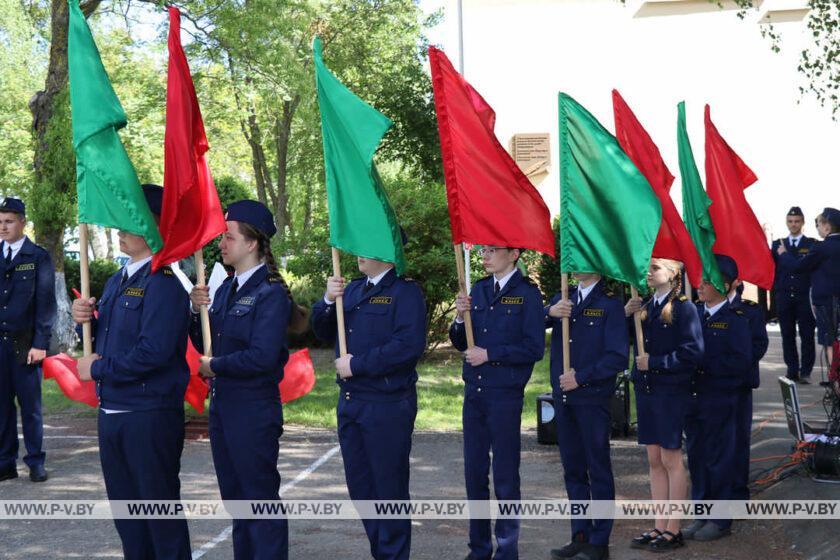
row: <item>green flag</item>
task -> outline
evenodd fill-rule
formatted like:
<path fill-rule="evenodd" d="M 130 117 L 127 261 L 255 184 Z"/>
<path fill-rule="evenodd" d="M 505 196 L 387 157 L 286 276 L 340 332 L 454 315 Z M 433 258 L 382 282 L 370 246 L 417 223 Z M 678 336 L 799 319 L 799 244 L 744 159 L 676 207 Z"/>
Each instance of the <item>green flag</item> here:
<path fill-rule="evenodd" d="M 76 0 L 69 0 L 68 64 L 69 70 L 73 141 L 76 158 L 79 222 L 114 228 L 144 237 L 153 253 L 162 248 L 162 240 L 152 214 L 146 202 L 135 170 L 117 134 L 117 130 L 125 126 L 127 122 L 125 114 L 107 76 L 89 28 Z"/>
<path fill-rule="evenodd" d="M 715 242 L 715 233 L 708 209 L 711 201 L 703 188 L 699 173 L 696 166 L 686 127 L 684 102 L 679 102 L 678 107 L 678 125 L 677 129 L 680 173 L 682 185 L 683 217 L 689 233 L 697 249 L 703 265 L 703 279 L 709 282 L 723 294 L 725 291 L 724 282 L 716 262 L 712 248 Z"/>
<path fill-rule="evenodd" d="M 313 44 L 316 82 L 321 118 L 330 225 L 330 245 L 358 256 L 394 263 L 398 274 L 402 274 L 405 269 L 401 232 L 373 161 L 373 156 L 383 136 L 393 124 L 390 120 L 356 96 L 332 74 L 323 62 L 321 40 L 316 37 Z"/>
<path fill-rule="evenodd" d="M 646 277 L 652 252 L 661 222 L 661 206 L 649 183 L 624 152 L 616 139 L 584 108 L 568 95 L 559 93 L 561 212 L 561 272 L 593 272 L 631 284 L 642 292 L 648 292 Z"/>

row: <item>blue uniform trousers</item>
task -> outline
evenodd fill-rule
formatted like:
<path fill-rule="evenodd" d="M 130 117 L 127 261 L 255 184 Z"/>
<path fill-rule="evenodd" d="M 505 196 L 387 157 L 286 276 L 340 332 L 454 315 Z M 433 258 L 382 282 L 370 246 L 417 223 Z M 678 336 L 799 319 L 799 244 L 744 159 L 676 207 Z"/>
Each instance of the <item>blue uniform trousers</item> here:
<path fill-rule="evenodd" d="M 279 449 L 279 439 L 283 430 L 282 406 L 279 399 L 251 400 L 243 401 L 212 398 L 209 415 L 209 433 L 215 470 L 217 475 L 222 500 L 278 500 L 281 479 L 277 469 Z M 252 520 L 234 519 L 232 536 L 235 559 L 274 560 L 285 560 L 288 556 L 288 519 L 266 519 Z"/>
<path fill-rule="evenodd" d="M 150 410 L 109 414 L 100 411 L 98 424 L 100 457 L 108 498 L 112 500 L 180 500 L 180 461 L 184 440 L 184 410 Z M 121 539 L 125 560 L 189 560 L 191 556 L 187 519 L 166 520 L 154 519 L 115 519 L 115 524 Z"/>
<path fill-rule="evenodd" d="M 749 489 L 750 453 L 753 407 L 753 400 L 752 389 L 741 389 L 737 396 L 735 425 L 736 435 L 735 453 L 736 471 L 735 482 L 731 499 L 748 500 L 750 495 Z"/>
<path fill-rule="evenodd" d="M 815 335 L 816 321 L 807 297 L 790 298 L 780 294 L 776 299 L 776 308 L 783 344 L 783 355 L 787 370 L 787 376 L 794 379 L 800 377 L 809 378 L 815 362 Z M 801 353 L 797 351 L 796 339 L 797 333 L 797 324 L 800 339 Z"/>
<path fill-rule="evenodd" d="M 337 407 L 338 436 L 341 449 L 348 491 L 352 500 L 409 500 L 409 462 L 417 404 L 416 395 L 399 400 L 382 402 L 367 401 L 341 390 Z M 376 560 L 409 559 L 411 544 L 411 519 L 362 519 L 369 540 L 371 555 Z"/>
<path fill-rule="evenodd" d="M 696 501 L 709 500 L 732 500 L 737 474 L 736 439 L 737 409 L 738 397 L 736 393 L 726 393 L 716 392 L 699 394 L 695 397 L 686 419 L 686 448 L 691 481 L 691 498 Z M 723 529 L 731 526 L 731 519 L 711 520 Z"/>
<path fill-rule="evenodd" d="M 615 489 L 610 456 L 610 412 L 608 403 L 564 404 L 561 397 L 555 396 L 554 403 L 557 422 L 557 436 L 564 473 L 564 480 L 569 500 L 615 500 Z M 571 519 L 572 539 L 581 532 L 586 542 L 595 545 L 608 545 L 613 522 L 611 519 Z"/>
<path fill-rule="evenodd" d="M 465 389 L 463 412 L 464 463 L 467 499 L 472 500 L 489 500 L 489 478 L 492 450 L 492 467 L 495 495 L 498 500 L 520 500 L 520 434 L 523 399 L 522 390 L 495 390 L 487 387 L 479 388 L 468 384 Z M 493 551 L 490 519 L 471 519 L 469 525 L 469 545 L 471 556 L 479 560 L 488 560 L 492 557 L 498 560 L 509 560 L 518 558 L 519 519 L 496 519 L 495 530 L 497 548 L 494 556 Z"/>
<path fill-rule="evenodd" d="M 11 340 L 0 337 L 0 470 L 10 469 L 15 465 L 19 447 L 17 433 L 17 409 L 15 405 L 15 397 L 19 407 L 24 441 L 27 452 L 23 459 L 30 469 L 44 464 L 45 454 L 42 447 L 43 441 L 43 424 L 41 408 L 41 389 L 42 375 L 39 367 L 32 365 L 22 365 L 17 362 Z"/>

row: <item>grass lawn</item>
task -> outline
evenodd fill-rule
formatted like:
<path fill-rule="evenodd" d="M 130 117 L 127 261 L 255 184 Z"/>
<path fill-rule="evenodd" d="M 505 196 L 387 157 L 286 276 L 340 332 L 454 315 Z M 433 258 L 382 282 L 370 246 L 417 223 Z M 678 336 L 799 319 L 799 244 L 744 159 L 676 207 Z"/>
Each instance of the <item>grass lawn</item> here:
<path fill-rule="evenodd" d="M 418 413 L 416 424 L 417 430 L 431 430 L 456 431 L 461 430 L 461 411 L 463 396 L 463 383 L 461 379 L 461 355 L 450 348 L 440 348 L 418 365 Z M 335 408 L 338 396 L 338 388 L 335 382 L 335 372 L 331 365 L 332 351 L 313 350 L 312 353 L 316 368 L 316 385 L 309 394 L 284 406 L 284 422 L 290 425 L 311 427 L 336 428 Z M 550 391 L 549 372 L 549 355 L 548 348 L 544 359 L 536 364 L 531 379 L 526 388 L 522 424 L 524 428 L 536 426 L 536 399 L 539 394 Z M 42 389 L 43 414 L 64 414 L 94 417 L 97 411 L 85 405 L 71 401 L 63 395 L 54 381 L 45 379 Z M 188 418 L 197 416 L 190 406 L 184 404 Z M 632 415 L 635 420 L 635 406 L 632 402 Z M 631 400 L 635 396 L 631 390 Z"/>

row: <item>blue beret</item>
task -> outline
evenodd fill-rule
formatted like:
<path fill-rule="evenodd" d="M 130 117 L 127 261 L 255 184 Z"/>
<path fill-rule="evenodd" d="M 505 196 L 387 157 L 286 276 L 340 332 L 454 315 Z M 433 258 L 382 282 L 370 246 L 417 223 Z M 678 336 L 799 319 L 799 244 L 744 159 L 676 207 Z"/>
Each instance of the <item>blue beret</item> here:
<path fill-rule="evenodd" d="M 163 189 L 161 186 L 153 184 L 143 184 L 142 187 L 146 201 L 152 213 L 158 216 L 161 216 L 162 207 Z"/>
<path fill-rule="evenodd" d="M 271 211 L 264 205 L 258 201 L 248 200 L 242 200 L 233 203 L 227 207 L 225 215 L 226 221 L 234 221 L 246 223 L 263 233 L 267 238 L 271 238 L 277 231 Z"/>
<path fill-rule="evenodd" d="M 12 212 L 20 214 L 25 214 L 25 204 L 19 199 L 11 197 L 6 197 L 4 198 L 0 198 L 0 212 Z"/>
<path fill-rule="evenodd" d="M 714 254 L 719 269 L 724 278 L 725 281 L 730 283 L 737 278 L 739 273 L 736 262 L 731 257 L 724 255 Z"/>
<path fill-rule="evenodd" d="M 787 216 L 795 216 L 804 217 L 804 215 L 800 207 L 796 206 L 792 206 L 787 214 Z"/>
<path fill-rule="evenodd" d="M 840 210 L 831 207 L 827 207 L 823 210 L 822 215 L 824 219 L 835 227 L 840 227 Z"/>

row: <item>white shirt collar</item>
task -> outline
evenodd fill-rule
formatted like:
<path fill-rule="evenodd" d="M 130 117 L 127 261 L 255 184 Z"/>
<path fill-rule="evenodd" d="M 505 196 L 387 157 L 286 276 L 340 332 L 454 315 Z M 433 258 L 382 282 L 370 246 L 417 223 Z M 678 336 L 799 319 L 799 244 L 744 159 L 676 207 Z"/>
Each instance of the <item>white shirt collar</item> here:
<path fill-rule="evenodd" d="M 513 275 L 514 275 L 518 268 L 514 267 L 513 270 L 501 278 L 494 277 L 494 281 L 498 283 L 500 287 L 500 291 L 504 289 L 505 286 Z"/>
<path fill-rule="evenodd" d="M 670 296 L 670 292 L 671 291 L 667 292 L 663 295 L 661 297 L 655 293 L 654 292 L 653 298 L 654 302 L 658 305 L 662 305 L 668 298 Z"/>
<path fill-rule="evenodd" d="M 28 237 L 24 235 L 21 239 L 13 243 L 9 243 L 3 242 L 2 253 L 2 258 L 5 258 L 6 254 L 8 250 L 7 247 L 11 247 L 12 253 L 12 259 L 14 259 L 22 247 L 27 238 Z"/>
<path fill-rule="evenodd" d="M 130 278 L 142 268 L 146 264 L 152 260 L 152 256 L 148 256 L 138 261 L 132 262 L 127 263 L 124 267 L 128 278 Z"/>
<path fill-rule="evenodd" d="M 389 267 L 389 268 L 374 277 L 368 277 L 368 282 L 375 286 L 376 285 L 391 271 L 393 267 Z"/>
<path fill-rule="evenodd" d="M 790 235 L 789 234 L 788 239 L 790 243 L 797 242 L 802 238 L 804 234 L 801 234 L 797 236 Z"/>
<path fill-rule="evenodd" d="M 259 263 L 259 264 L 241 273 L 235 273 L 234 277 L 237 281 L 239 290 L 241 289 L 250 278 L 257 270 L 266 265 L 263 263 Z"/>
<path fill-rule="evenodd" d="M 582 302 L 585 300 L 594 288 L 601 280 L 599 280 L 584 288 L 579 283 L 578 288 L 578 300 Z"/>
<path fill-rule="evenodd" d="M 706 311 L 712 316 L 718 312 L 723 306 L 729 302 L 729 300 L 725 299 L 725 300 L 714 306 L 710 308 L 707 304 L 704 304 L 705 310 Z"/>

